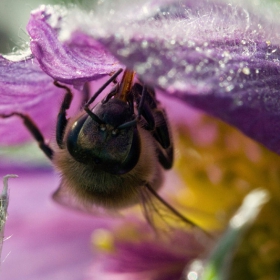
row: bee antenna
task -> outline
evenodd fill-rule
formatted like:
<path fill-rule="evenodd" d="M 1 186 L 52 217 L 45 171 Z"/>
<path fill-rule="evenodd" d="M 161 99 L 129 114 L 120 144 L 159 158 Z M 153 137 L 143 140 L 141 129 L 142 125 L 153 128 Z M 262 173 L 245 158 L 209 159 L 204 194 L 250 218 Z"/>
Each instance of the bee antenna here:
<path fill-rule="evenodd" d="M 104 124 L 104 122 L 96 115 L 89 109 L 89 105 L 95 101 L 95 100 L 99 95 L 110 83 L 114 81 L 117 77 L 123 70 L 124 69 L 119 69 L 115 74 L 111 76 L 111 78 L 106 81 L 96 92 L 88 101 L 84 106 L 84 109 L 91 118 L 99 124 Z"/>
<path fill-rule="evenodd" d="M 131 121 L 125 123 L 119 126 L 118 129 L 122 129 L 130 127 L 136 125 L 138 120 L 140 120 L 142 114 L 142 110 L 146 96 L 146 91 L 147 93 L 146 87 L 144 84 L 142 91 L 141 97 L 138 108 L 138 113 L 136 118 Z"/>
<path fill-rule="evenodd" d="M 105 124 L 105 122 L 103 121 L 95 114 L 88 108 L 84 108 L 84 109 L 86 112 L 91 118 L 93 120 L 99 124 L 100 125 Z"/>
<path fill-rule="evenodd" d="M 125 123 L 117 127 L 117 129 L 123 129 L 131 127 L 137 124 L 137 118 L 136 118 L 131 121 Z"/>
<path fill-rule="evenodd" d="M 114 81 L 117 77 L 123 70 L 124 69 L 119 69 L 115 74 L 111 76 L 112 77 L 108 79 L 96 92 L 88 101 L 85 105 L 84 108 L 85 110 L 88 109 L 89 105 L 95 101 L 95 100 L 99 95 L 110 83 Z"/>

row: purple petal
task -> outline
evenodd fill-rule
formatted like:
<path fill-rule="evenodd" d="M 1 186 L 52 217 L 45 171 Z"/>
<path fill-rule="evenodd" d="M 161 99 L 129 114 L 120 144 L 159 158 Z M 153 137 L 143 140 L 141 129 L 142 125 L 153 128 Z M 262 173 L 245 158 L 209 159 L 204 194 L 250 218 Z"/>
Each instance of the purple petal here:
<path fill-rule="evenodd" d="M 3 247 L 1 269 L 1 279 L 9 280 L 20 279 L 38 280 L 55 279 L 81 280 L 85 278 L 86 271 L 89 264 L 93 257 L 90 247 L 90 237 L 94 229 L 101 227 L 108 227 L 109 222 L 105 220 L 83 215 L 79 213 L 69 211 L 59 206 L 50 200 L 50 194 L 59 184 L 58 179 L 51 170 L 33 170 L 29 171 L 22 169 L 12 169 L 20 177 L 9 182 L 10 192 L 9 216 L 6 224 L 5 237 L 11 237 L 4 242 Z M 0 169 L 1 176 L 11 171 Z"/>
<path fill-rule="evenodd" d="M 32 39 L 30 46 L 32 52 L 40 64 L 41 67 L 45 72 L 56 80 L 71 84 L 82 84 L 87 81 L 94 80 L 120 68 L 118 61 L 114 57 L 104 50 L 102 46 L 90 37 L 80 32 L 71 33 L 70 38 L 63 43 L 59 41 L 59 26 L 61 19 L 59 14 L 51 7 L 41 6 L 41 8 L 31 14 L 30 20 L 28 24 L 27 29 Z M 55 26 L 52 26 L 55 20 Z"/>
<path fill-rule="evenodd" d="M 184 1 L 179 4 L 175 2 L 164 7 L 152 17 L 148 15 L 146 19 L 136 20 L 128 20 L 125 16 L 123 21 L 117 20 L 116 24 L 103 24 L 95 29 L 84 28 L 107 47 L 120 61 L 137 72 L 149 84 L 165 89 L 166 93 L 179 98 L 192 105 L 235 126 L 246 134 L 275 152 L 280 153 L 280 120 L 279 75 L 280 71 L 278 39 L 278 31 L 280 27 L 277 20 L 271 14 L 271 22 L 267 21 L 263 11 L 263 17 L 255 15 L 253 11 L 231 5 L 219 4 L 213 1 Z M 113 25 L 115 29 L 109 28 Z"/>
<path fill-rule="evenodd" d="M 90 15 L 72 12 L 65 16 L 65 11 L 44 6 L 33 13 L 28 26 L 29 33 L 32 38 L 31 47 L 33 53 L 38 60 L 42 69 L 53 78 L 75 85 L 87 81 L 92 80 L 109 73 L 120 67 L 118 62 L 101 46 L 95 40 L 101 43 L 123 63 L 128 67 L 134 69 L 147 83 L 163 89 L 167 93 L 184 101 L 235 126 L 249 136 L 280 154 L 279 117 L 280 111 L 278 93 L 279 52 L 278 39 L 279 22 L 273 13 L 260 8 L 262 15 L 256 14 L 256 9 L 248 6 L 248 10 L 232 5 L 220 4 L 214 1 L 196 1 L 186 0 L 182 2 L 164 1 L 170 3 L 146 6 L 140 5 L 137 10 L 122 6 L 119 10 L 115 9 L 112 14 Z"/>
<path fill-rule="evenodd" d="M 18 61 L 12 61 L 0 56 L 0 69 L 1 73 L 0 80 L 0 92 L 1 96 L 0 113 L 8 113 L 12 110 L 16 108 L 23 109 L 29 106 L 33 106 L 38 96 L 38 92 L 42 92 L 46 93 L 41 89 L 52 84 L 53 84 L 53 80 L 44 73 L 40 68 L 37 62 L 31 57 Z M 56 88 L 52 85 L 52 89 Z"/>
<path fill-rule="evenodd" d="M 53 85 L 53 79 L 45 74 L 40 68 L 36 60 L 30 57 L 20 61 L 14 62 L 6 59 L 0 56 L 0 70 L 1 74 L 0 79 L 0 97 L 1 101 L 0 108 L 0 114 L 8 114 L 14 112 L 28 113 L 46 135 L 50 135 L 51 134 L 60 103 L 64 92 Z M 1 124 L 0 129 L 0 138 L 1 144 L 11 144 L 24 142 L 26 140 L 31 138 L 30 134 L 23 125 L 22 120 L 18 117 L 13 117 L 6 119 L 0 119 Z"/>

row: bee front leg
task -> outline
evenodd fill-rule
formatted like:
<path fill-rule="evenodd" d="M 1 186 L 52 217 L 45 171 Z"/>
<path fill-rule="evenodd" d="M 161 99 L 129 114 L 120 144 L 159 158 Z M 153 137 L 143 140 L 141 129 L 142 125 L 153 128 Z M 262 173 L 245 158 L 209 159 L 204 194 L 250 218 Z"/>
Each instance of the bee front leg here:
<path fill-rule="evenodd" d="M 138 114 L 142 116 L 146 120 L 147 124 L 145 129 L 151 132 L 156 141 L 158 154 L 158 159 L 161 165 L 166 169 L 170 169 L 173 164 L 173 145 L 170 132 L 169 131 L 169 126 L 167 116 L 164 109 L 160 107 L 160 103 L 156 100 L 155 92 L 153 89 L 139 84 L 135 84 L 132 90 L 135 97 L 138 108 Z"/>
<path fill-rule="evenodd" d="M 168 126 L 168 122 L 166 114 L 164 109 L 160 107 L 160 103 L 156 100 L 155 92 L 152 88 L 138 84 L 135 84 L 132 90 L 135 97 L 138 108 L 138 114 L 143 116 L 147 123 L 144 128 L 147 130 L 152 131 L 154 138 L 159 142 L 161 146 L 165 149 L 169 147 L 171 142 L 170 137 Z"/>
<path fill-rule="evenodd" d="M 163 148 L 159 146 L 157 150 L 158 155 L 158 159 L 160 163 L 163 167 L 165 169 L 171 169 L 173 165 L 174 152 L 173 145 L 170 146 L 170 147 L 166 149 L 161 149 Z"/>
<path fill-rule="evenodd" d="M 82 93 L 82 97 L 80 109 L 82 109 L 84 106 L 88 101 L 90 97 L 90 84 L 87 82 L 86 82 L 83 87 Z"/>
<path fill-rule="evenodd" d="M 13 113 L 5 115 L 0 114 L 0 117 L 3 118 L 8 118 L 13 116 L 17 116 L 21 118 L 23 120 L 24 124 L 28 130 L 30 132 L 37 142 L 40 148 L 45 154 L 49 159 L 52 159 L 53 154 L 53 150 L 50 148 L 48 144 L 46 144 L 43 136 L 39 129 L 33 120 L 27 115 L 21 113 L 15 112 L 13 112 Z"/>
<path fill-rule="evenodd" d="M 69 88 L 63 85 L 62 85 L 56 81 L 54 81 L 54 85 L 58 87 L 66 90 L 66 94 L 65 95 L 57 117 L 56 132 L 56 141 L 58 145 L 62 150 L 63 148 L 63 139 L 65 131 L 68 121 L 66 117 L 66 113 L 68 109 L 69 109 L 73 98 L 73 94 Z"/>
<path fill-rule="evenodd" d="M 164 109 L 156 109 L 154 110 L 154 114 L 156 121 L 156 127 L 154 133 L 154 137 L 160 145 L 158 145 L 158 159 L 161 164 L 165 169 L 169 169 L 172 167 L 173 163 L 173 156 L 174 152 L 172 139 L 169 130 L 170 130 L 167 117 Z"/>

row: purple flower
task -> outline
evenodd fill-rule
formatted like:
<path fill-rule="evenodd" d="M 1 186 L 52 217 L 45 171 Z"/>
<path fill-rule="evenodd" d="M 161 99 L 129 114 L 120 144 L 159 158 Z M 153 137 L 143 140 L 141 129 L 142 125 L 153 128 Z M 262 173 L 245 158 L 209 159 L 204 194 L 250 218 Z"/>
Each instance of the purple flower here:
<path fill-rule="evenodd" d="M 235 126 L 246 134 L 279 154 L 279 104 L 278 95 L 279 47 L 278 23 L 271 11 L 268 18 L 265 6 L 262 13 L 255 6 L 241 7 L 224 2 L 206 1 L 177 1 L 145 2 L 128 7 L 121 3 L 117 4 L 109 10 L 100 8 L 94 13 L 83 12 L 75 8 L 68 10 L 61 7 L 42 6 L 32 13 L 27 29 L 31 37 L 30 47 L 32 54 L 21 61 L 13 62 L 1 58 L 1 76 L 0 85 L 2 102 L 0 113 L 16 110 L 27 111 L 36 118 L 46 132 L 53 123 L 57 107 L 50 108 L 50 103 L 56 104 L 54 99 L 58 98 L 58 89 L 52 86 L 52 78 L 65 83 L 72 84 L 77 87 L 87 81 L 95 80 L 118 69 L 121 64 L 134 69 L 143 80 L 151 85 L 161 89 L 164 93 L 175 97 Z M 1 126 L 1 142 L 8 142 L 10 134 Z M 41 110 L 47 111 L 51 117 L 47 120 L 37 115 L 45 116 Z"/>
<path fill-rule="evenodd" d="M 278 93 L 279 51 L 279 22 L 276 18 L 277 12 L 249 4 L 236 5 L 221 1 L 191 0 L 179 1 L 162 1 L 138 2 L 128 7 L 127 2 L 114 4 L 108 9 L 107 5 L 97 7 L 95 12 L 88 12 L 73 8 L 42 6 L 31 14 L 27 29 L 31 38 L 29 54 L 0 56 L 0 114 L 8 114 L 12 112 L 27 112 L 36 122 L 46 138 L 51 138 L 60 102 L 64 92 L 53 85 L 53 79 L 66 84 L 79 91 L 86 82 L 91 82 L 93 91 L 100 79 L 122 67 L 135 70 L 140 79 L 167 96 L 177 98 L 180 103 L 189 104 L 234 126 L 253 139 L 261 143 L 276 153 L 280 153 L 280 126 L 279 117 L 280 113 Z M 19 118 L 9 118 L 1 120 L 0 137 L 1 144 L 21 143 L 31 138 Z M 189 256 L 168 251 L 160 244 L 155 244 L 150 253 L 156 258 L 160 255 L 171 261 L 178 262 L 181 271 Z M 119 243 L 119 249 L 122 256 L 126 257 L 135 250 L 141 253 L 147 244 L 131 247 L 125 243 Z M 183 123 L 187 123 L 190 115 L 182 109 L 184 114 Z M 109 263 L 114 264 L 116 259 L 112 258 Z M 201 250 L 196 247 L 195 254 Z M 135 259 L 133 264 L 140 260 Z"/>

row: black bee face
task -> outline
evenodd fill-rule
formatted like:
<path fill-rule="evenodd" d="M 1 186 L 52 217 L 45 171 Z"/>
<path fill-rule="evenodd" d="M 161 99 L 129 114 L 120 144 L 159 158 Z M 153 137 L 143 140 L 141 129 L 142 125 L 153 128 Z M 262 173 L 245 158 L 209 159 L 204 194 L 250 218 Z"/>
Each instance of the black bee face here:
<path fill-rule="evenodd" d="M 140 155 L 140 145 L 138 132 L 136 126 L 130 126 L 123 128 L 119 128 L 120 126 L 133 120 L 134 114 L 131 110 L 130 106 L 125 102 L 118 99 L 110 99 L 106 102 L 100 102 L 91 111 L 94 115 L 93 119 L 90 115 L 86 114 L 79 118 L 72 126 L 66 137 L 67 147 L 70 154 L 78 161 L 85 164 L 93 164 L 94 168 L 101 169 L 112 174 L 121 174 L 127 172 L 134 167 L 138 160 Z"/>

